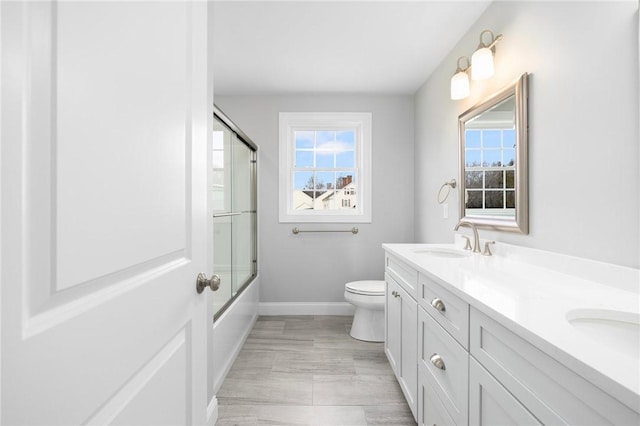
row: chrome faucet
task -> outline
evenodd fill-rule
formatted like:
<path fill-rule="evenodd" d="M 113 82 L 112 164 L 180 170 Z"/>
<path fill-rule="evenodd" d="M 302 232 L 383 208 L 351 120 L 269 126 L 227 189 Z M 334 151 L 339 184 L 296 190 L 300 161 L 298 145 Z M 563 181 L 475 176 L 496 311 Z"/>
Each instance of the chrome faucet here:
<path fill-rule="evenodd" d="M 455 226 L 454 231 L 458 231 L 458 230 L 461 226 L 465 226 L 470 228 L 473 232 L 474 236 L 473 253 L 481 253 L 480 246 L 480 241 L 477 229 L 475 225 L 473 223 L 461 220 L 461 221 Z"/>

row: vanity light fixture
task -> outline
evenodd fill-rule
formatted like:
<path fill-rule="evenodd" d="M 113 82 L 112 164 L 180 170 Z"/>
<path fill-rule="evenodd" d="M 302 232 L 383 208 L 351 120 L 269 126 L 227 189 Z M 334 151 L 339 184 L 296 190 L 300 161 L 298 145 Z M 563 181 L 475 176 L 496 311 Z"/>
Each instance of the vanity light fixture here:
<path fill-rule="evenodd" d="M 470 67 L 469 59 L 464 56 L 458 58 L 457 64 L 457 68 L 455 73 L 451 79 L 451 100 L 458 100 L 463 99 L 469 96 L 470 90 L 470 86 L 468 74 L 467 72 Z M 460 64 L 461 60 L 466 60 L 466 66 L 462 67 Z"/>
<path fill-rule="evenodd" d="M 480 35 L 480 43 L 477 49 L 472 56 L 471 63 L 471 76 L 473 80 L 482 80 L 490 78 L 494 73 L 494 66 L 493 57 L 495 53 L 495 46 L 502 38 L 501 34 L 494 36 L 493 32 L 489 30 L 483 30 Z M 483 37 L 485 34 L 489 34 L 491 38 L 488 44 L 484 44 Z"/>

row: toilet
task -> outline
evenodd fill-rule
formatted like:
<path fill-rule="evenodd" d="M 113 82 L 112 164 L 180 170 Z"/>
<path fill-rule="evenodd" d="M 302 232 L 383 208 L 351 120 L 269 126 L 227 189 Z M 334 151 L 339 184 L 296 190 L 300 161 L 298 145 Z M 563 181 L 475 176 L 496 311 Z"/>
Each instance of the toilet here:
<path fill-rule="evenodd" d="M 355 306 L 356 309 L 350 333 L 353 338 L 360 340 L 372 342 L 384 342 L 384 326 L 385 286 L 385 281 L 367 280 L 350 282 L 345 284 L 345 300 Z"/>

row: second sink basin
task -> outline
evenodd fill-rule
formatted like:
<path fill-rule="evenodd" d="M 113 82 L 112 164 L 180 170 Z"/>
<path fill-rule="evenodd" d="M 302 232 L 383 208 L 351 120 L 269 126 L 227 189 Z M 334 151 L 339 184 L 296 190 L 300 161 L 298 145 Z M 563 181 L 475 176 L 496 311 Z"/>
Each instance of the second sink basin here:
<path fill-rule="evenodd" d="M 597 341 L 602 345 L 610 347 L 618 352 L 628 354 L 632 356 L 636 359 L 640 356 L 640 314 L 636 313 L 602 309 L 575 309 L 570 311 L 566 315 L 567 321 L 578 331 Z"/>

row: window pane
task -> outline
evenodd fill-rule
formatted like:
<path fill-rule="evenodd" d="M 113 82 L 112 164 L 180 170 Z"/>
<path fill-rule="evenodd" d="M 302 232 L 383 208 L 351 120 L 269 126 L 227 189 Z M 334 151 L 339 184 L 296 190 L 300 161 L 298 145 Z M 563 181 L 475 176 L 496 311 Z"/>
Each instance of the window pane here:
<path fill-rule="evenodd" d="M 508 170 L 504 173 L 506 173 L 506 188 L 515 188 L 515 172 L 512 170 Z"/>
<path fill-rule="evenodd" d="M 465 133 L 465 147 L 468 148 L 474 147 L 475 148 L 479 148 L 480 146 L 481 134 L 480 130 L 466 130 Z"/>
<path fill-rule="evenodd" d="M 503 191 L 485 191 L 485 208 L 496 208 L 503 209 L 504 205 Z"/>
<path fill-rule="evenodd" d="M 515 148 L 516 145 L 515 130 L 511 129 L 513 130 L 504 130 L 503 133 L 503 147 L 508 148 Z"/>
<path fill-rule="evenodd" d="M 465 166 L 468 167 L 479 167 L 481 164 L 481 151 L 479 150 L 465 150 Z"/>
<path fill-rule="evenodd" d="M 336 140 L 338 143 L 338 150 L 341 151 L 350 150 L 354 150 L 355 144 L 355 130 L 350 130 L 348 131 L 340 131 L 336 133 Z"/>
<path fill-rule="evenodd" d="M 302 168 L 313 167 L 313 151 L 296 151 L 295 156 L 295 162 L 294 167 L 298 168 Z"/>
<path fill-rule="evenodd" d="M 315 188 L 322 190 L 326 190 L 328 185 L 332 186 L 335 180 L 335 172 L 316 172 L 316 184 Z"/>
<path fill-rule="evenodd" d="M 482 132 L 483 134 L 482 140 L 483 142 L 483 147 L 487 148 L 488 147 L 494 147 L 498 148 L 502 146 L 501 141 L 501 130 L 486 130 Z"/>
<path fill-rule="evenodd" d="M 503 188 L 503 171 L 486 171 L 485 174 L 485 188 Z"/>
<path fill-rule="evenodd" d="M 506 194 L 506 207 L 509 208 L 515 208 L 515 191 L 511 191 L 507 190 L 505 196 Z"/>
<path fill-rule="evenodd" d="M 465 174 L 465 187 L 468 188 L 482 188 L 483 184 L 483 177 L 482 172 L 466 171 Z"/>
<path fill-rule="evenodd" d="M 294 172 L 294 190 L 304 190 L 313 189 L 314 185 L 314 179 L 313 172 L 308 172 Z"/>
<path fill-rule="evenodd" d="M 483 150 L 483 161 L 482 165 L 485 167 L 492 167 L 501 166 L 501 150 Z"/>
<path fill-rule="evenodd" d="M 353 172 L 344 172 L 340 173 L 337 173 L 336 180 L 336 189 L 340 189 L 344 188 L 349 185 L 352 187 L 354 187 L 356 183 L 355 177 Z"/>
<path fill-rule="evenodd" d="M 299 149 L 302 148 L 314 148 L 314 132 L 310 131 L 297 131 L 294 133 L 295 143 L 295 148 Z"/>
<path fill-rule="evenodd" d="M 335 168 L 334 162 L 335 158 L 335 154 L 332 152 L 325 152 L 318 151 L 316 154 L 316 168 Z"/>
<path fill-rule="evenodd" d="M 317 147 L 319 147 L 323 144 L 327 142 L 330 142 L 335 140 L 335 131 L 317 131 L 316 134 L 316 143 Z"/>
<path fill-rule="evenodd" d="M 503 166 L 507 167 L 514 166 L 515 164 L 515 149 L 509 148 L 503 150 Z"/>
<path fill-rule="evenodd" d="M 467 197 L 466 208 L 471 208 L 469 209 L 477 208 L 481 208 L 483 207 L 482 202 L 482 191 L 467 191 Z"/>
<path fill-rule="evenodd" d="M 336 155 L 336 167 L 341 168 L 355 168 L 355 155 L 354 151 L 347 151 L 345 152 L 341 152 Z"/>

